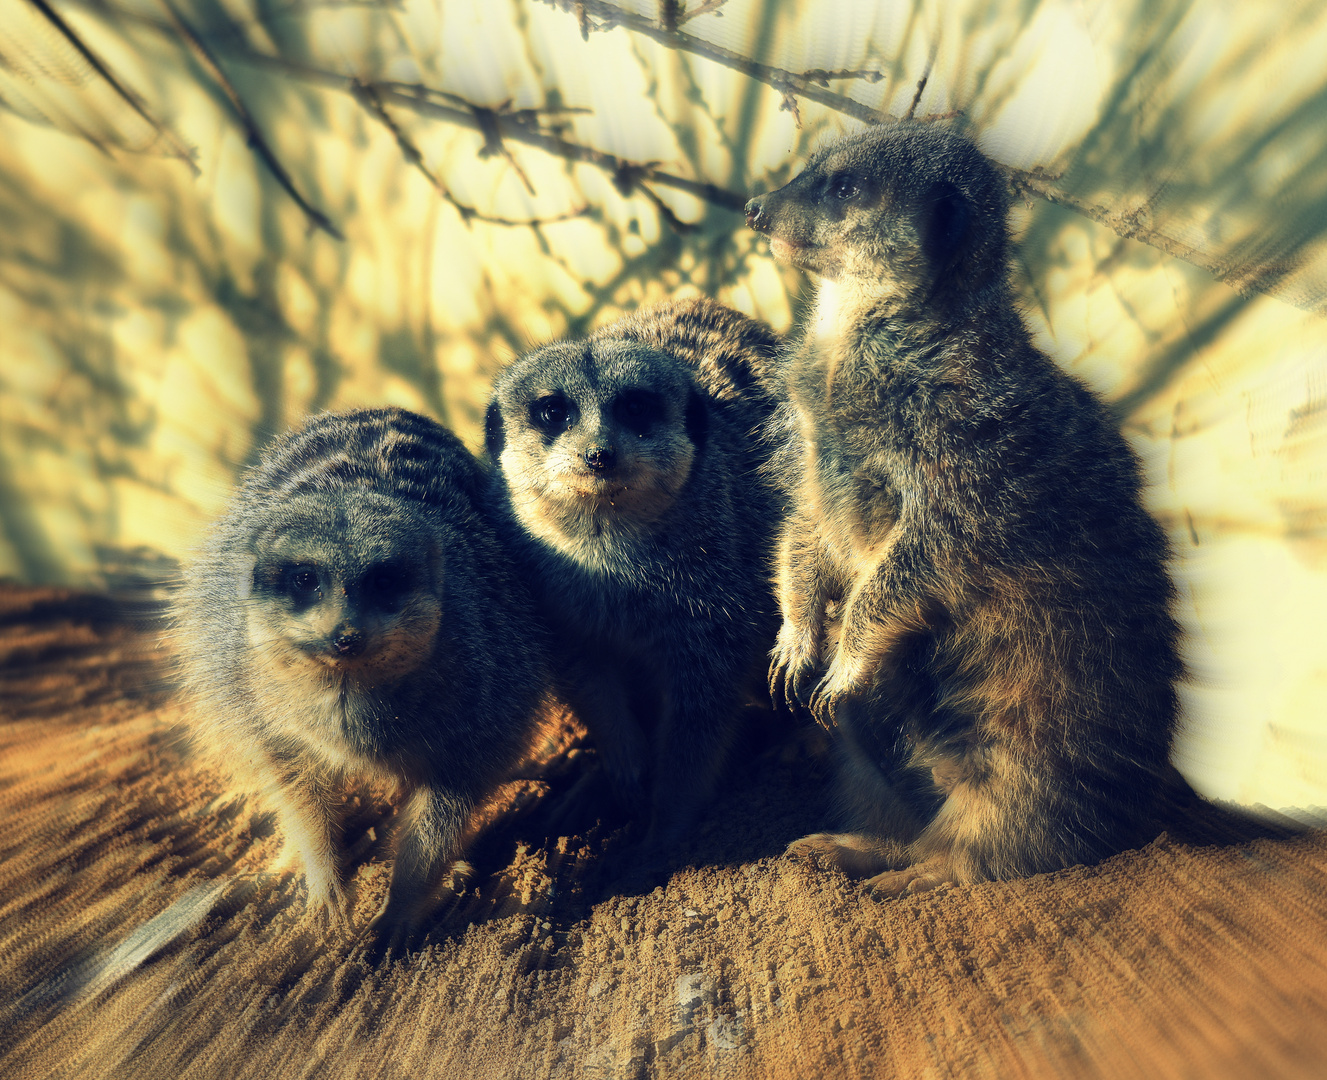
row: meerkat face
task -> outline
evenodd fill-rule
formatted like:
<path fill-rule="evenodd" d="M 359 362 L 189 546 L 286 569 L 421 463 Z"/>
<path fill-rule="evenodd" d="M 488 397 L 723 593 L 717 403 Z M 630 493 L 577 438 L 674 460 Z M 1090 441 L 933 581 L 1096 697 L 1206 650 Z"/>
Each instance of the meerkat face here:
<path fill-rule="evenodd" d="M 489 455 L 500 465 L 518 518 L 534 534 L 561 546 L 609 531 L 649 528 L 672 506 L 687 481 L 704 440 L 708 413 L 686 367 L 669 355 L 635 342 L 611 341 L 553 344 L 517 361 L 499 380 L 486 424 Z"/>
<path fill-rule="evenodd" d="M 431 657 L 442 614 L 437 578 L 438 551 L 432 530 L 411 512 L 373 493 L 346 490 L 303 496 L 274 509 L 255 536 L 251 549 L 238 570 L 237 591 L 246 599 L 249 639 L 255 657 L 277 677 L 317 677 L 375 686 L 410 673 Z"/>
<path fill-rule="evenodd" d="M 992 271 L 1003 274 L 1007 186 L 989 162 L 965 138 L 929 125 L 907 123 L 875 127 L 823 149 L 811 158 L 804 171 L 782 188 L 751 200 L 745 209 L 748 226 L 769 236 L 775 257 L 829 279 L 914 301 L 929 301 L 950 280 L 964 288 L 977 287 Z"/>

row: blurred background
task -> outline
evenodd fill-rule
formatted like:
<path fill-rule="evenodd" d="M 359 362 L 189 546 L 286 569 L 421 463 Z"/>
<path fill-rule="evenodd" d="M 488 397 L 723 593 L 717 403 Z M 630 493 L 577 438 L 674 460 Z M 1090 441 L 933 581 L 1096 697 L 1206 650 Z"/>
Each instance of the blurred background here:
<path fill-rule="evenodd" d="M 1179 765 L 1205 794 L 1278 807 L 1327 805 L 1327 64 L 1327 6 L 1303 0 L 1266 8 L 1217 0 L 994 0 L 702 0 L 614 3 L 519 0 L 0 0 L 0 578 L 105 588 L 132 566 L 186 555 L 267 439 L 311 412 L 391 402 L 449 423 L 474 448 L 492 374 L 516 354 L 552 338 L 582 333 L 648 301 L 705 292 L 788 331 L 813 291 L 804 275 L 778 267 L 739 214 L 746 197 L 784 183 L 818 143 L 891 114 L 959 125 L 1007 170 L 1017 191 L 1018 288 L 1040 345 L 1110 400 L 1149 474 L 1148 504 L 1171 532 L 1192 670 Z"/>

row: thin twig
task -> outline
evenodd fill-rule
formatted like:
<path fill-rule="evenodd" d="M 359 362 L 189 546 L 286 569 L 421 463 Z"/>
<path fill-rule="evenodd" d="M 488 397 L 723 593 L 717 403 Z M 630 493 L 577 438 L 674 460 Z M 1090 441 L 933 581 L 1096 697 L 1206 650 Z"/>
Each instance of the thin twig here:
<path fill-rule="evenodd" d="M 497 122 L 497 117 L 510 108 L 510 101 L 496 109 L 471 105 L 485 142 L 479 153 L 480 159 L 492 156 L 502 156 L 516 172 L 531 196 L 536 194 L 535 189 L 528 176 L 504 144 Z"/>
<path fill-rule="evenodd" d="M 423 175 L 447 203 L 455 208 L 465 222 L 476 220 L 489 224 L 512 227 L 533 227 L 570 220 L 588 213 L 588 206 L 552 217 L 520 220 L 488 215 L 458 200 L 437 175 L 428 168 L 419 149 L 400 127 L 382 103 L 379 87 L 364 82 L 355 82 L 351 91 L 356 100 L 392 133 L 405 159 Z"/>
<path fill-rule="evenodd" d="M 780 91 L 813 100 L 867 123 L 878 123 L 881 117 L 877 110 L 826 89 L 829 79 L 860 79 L 873 83 L 885 77 L 878 70 L 854 70 L 832 71 L 816 69 L 799 74 L 761 63 L 691 35 L 664 26 L 600 0 L 543 0 L 558 9 L 575 13 L 580 21 L 583 37 L 588 37 L 588 29 L 610 29 L 621 26 L 650 38 L 668 47 L 694 54 L 741 72 Z M 600 20 L 601 26 L 595 27 L 589 23 L 590 16 Z"/>
<path fill-rule="evenodd" d="M 912 120 L 930 76 L 935 54 L 933 50 L 923 72 L 917 84 L 915 92 L 905 116 L 905 120 Z"/>
<path fill-rule="evenodd" d="M 726 4 L 728 0 L 707 0 L 694 10 L 681 12 L 677 20 L 679 25 L 706 14 L 717 11 Z"/>
<path fill-rule="evenodd" d="M 460 95 L 418 83 L 408 83 L 390 80 L 379 80 L 374 84 L 383 89 L 411 94 L 417 97 L 429 99 L 463 108 L 475 108 L 472 102 Z M 537 121 L 541 116 L 592 115 L 593 109 L 576 106 L 560 106 L 530 107 L 514 109 L 508 101 L 494 110 L 505 116 L 529 122 Z"/>
<path fill-rule="evenodd" d="M 200 174 L 193 151 L 174 135 L 168 127 L 150 114 L 139 97 L 116 77 L 110 68 L 45 0 L 28 0 L 78 52 L 83 58 L 112 88 L 119 97 L 125 102 L 161 137 L 166 140 L 174 156 L 185 162 L 196 176 Z"/>
<path fill-rule="evenodd" d="M 224 91 L 246 133 L 248 144 L 263 161 L 279 184 L 303 211 L 313 227 L 319 228 L 338 240 L 345 240 L 344 236 L 323 212 L 308 202 L 295 186 L 293 181 L 261 133 L 239 94 L 212 53 L 170 0 L 162 0 L 176 25 L 178 31 L 192 47 L 204 66 Z"/>

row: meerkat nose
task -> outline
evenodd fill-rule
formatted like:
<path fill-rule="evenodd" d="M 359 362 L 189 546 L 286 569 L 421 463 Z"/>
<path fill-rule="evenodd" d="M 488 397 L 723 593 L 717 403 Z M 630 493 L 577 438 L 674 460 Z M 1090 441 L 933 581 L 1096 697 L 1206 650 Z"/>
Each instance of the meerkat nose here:
<path fill-rule="evenodd" d="M 769 225 L 768 218 L 764 215 L 763 208 L 758 198 L 753 198 L 745 205 L 745 221 L 747 226 L 758 231 L 766 231 Z"/>
<path fill-rule="evenodd" d="M 615 448 L 610 445 L 601 445 L 595 444 L 586 448 L 583 456 L 586 466 L 594 472 L 605 472 L 612 469 L 616 463 L 616 455 Z"/>
<path fill-rule="evenodd" d="M 342 656 L 356 656 L 363 651 L 364 643 L 362 634 L 356 629 L 349 627 L 340 627 L 336 632 L 333 638 L 333 645 L 336 652 Z"/>

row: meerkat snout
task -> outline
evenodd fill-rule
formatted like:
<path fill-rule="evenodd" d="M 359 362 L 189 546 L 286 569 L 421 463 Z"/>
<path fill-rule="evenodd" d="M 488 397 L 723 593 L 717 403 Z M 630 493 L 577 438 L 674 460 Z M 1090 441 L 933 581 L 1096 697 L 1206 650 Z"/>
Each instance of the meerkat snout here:
<path fill-rule="evenodd" d="M 356 657 L 364 651 L 365 643 L 363 634 L 355 627 L 343 624 L 336 631 L 332 640 L 333 647 L 337 654 L 346 657 Z"/>
<path fill-rule="evenodd" d="M 603 444 L 593 443 L 584 450 L 583 458 L 586 467 L 595 472 L 606 472 L 612 470 L 616 464 L 617 456 L 615 448 L 610 444 Z"/>

